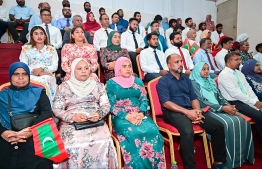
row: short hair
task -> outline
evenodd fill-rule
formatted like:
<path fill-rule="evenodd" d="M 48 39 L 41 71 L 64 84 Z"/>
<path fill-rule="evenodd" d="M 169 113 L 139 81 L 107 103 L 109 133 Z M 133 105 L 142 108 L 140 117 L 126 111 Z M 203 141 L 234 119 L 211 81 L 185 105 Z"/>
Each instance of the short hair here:
<path fill-rule="evenodd" d="M 229 40 L 233 41 L 233 38 L 228 37 L 224 37 L 223 39 L 222 37 L 221 44 L 223 48 L 223 44 L 225 44 L 229 41 L 231 41 Z"/>
<path fill-rule="evenodd" d="M 112 19 L 114 15 L 118 15 L 119 17 L 119 14 L 115 12 L 115 14 L 114 12 L 111 17 Z"/>
<path fill-rule="evenodd" d="M 211 39 L 209 38 L 204 38 L 200 40 L 200 47 L 207 41 L 205 40 L 210 40 L 211 42 Z"/>
<path fill-rule="evenodd" d="M 148 41 L 151 40 L 152 36 L 154 35 L 158 36 L 158 34 L 156 33 L 152 33 L 154 32 L 150 33 L 146 36 L 146 40 Z"/>
<path fill-rule="evenodd" d="M 70 4 L 63 4 L 63 9 L 65 7 L 69 7 L 70 9 Z"/>
<path fill-rule="evenodd" d="M 102 10 L 105 10 L 102 6 L 99 10 L 99 14 Z"/>
<path fill-rule="evenodd" d="M 256 51 L 259 52 L 259 48 L 262 48 L 262 43 L 258 43 L 260 44 L 256 45 Z"/>
<path fill-rule="evenodd" d="M 162 20 L 162 16 L 161 15 L 157 15 L 154 17 L 154 21 L 157 21 Z"/>
<path fill-rule="evenodd" d="M 42 12 L 46 11 L 50 13 L 51 15 L 51 11 L 48 9 L 42 9 L 40 10 L 40 14 L 41 16 Z"/>
<path fill-rule="evenodd" d="M 136 11 L 138 12 L 135 12 L 133 17 L 135 18 L 137 14 L 140 14 L 140 12 Z"/>
<path fill-rule="evenodd" d="M 220 27 L 222 27 L 224 26 L 220 23 L 216 25 L 216 29 Z"/>
<path fill-rule="evenodd" d="M 138 23 L 138 19 L 134 18 L 130 18 L 129 21 L 130 24 L 132 21 L 137 21 Z"/>
<path fill-rule="evenodd" d="M 91 8 L 91 6 L 90 2 L 86 1 L 84 4 L 84 8 L 86 3 L 87 5 L 87 2 L 90 6 Z"/>
<path fill-rule="evenodd" d="M 235 52 L 233 52 L 226 54 L 226 55 L 224 59 L 226 64 L 228 61 L 229 60 L 236 55 L 239 56 L 240 56 L 240 54 Z"/>
<path fill-rule="evenodd" d="M 201 30 L 203 25 L 207 24 L 205 22 L 201 22 L 199 25 L 199 30 Z"/>
<path fill-rule="evenodd" d="M 120 10 L 124 11 L 122 10 L 124 9 L 118 9 L 117 12 L 118 14 Z"/>
<path fill-rule="evenodd" d="M 169 22 L 169 27 L 172 27 L 172 23 L 177 23 L 177 20 L 175 19 L 170 19 Z"/>
<path fill-rule="evenodd" d="M 38 5 L 42 4 L 41 5 L 42 8 L 43 4 L 48 4 L 50 7 L 51 10 L 51 7 L 48 2 L 43 2 Z"/>
<path fill-rule="evenodd" d="M 151 22 L 150 26 L 153 26 L 156 22 L 158 25 L 158 22 L 156 21 L 152 21 L 154 22 Z"/>
<path fill-rule="evenodd" d="M 106 15 L 107 17 L 107 14 L 102 14 L 101 16 L 100 14 L 99 20 L 101 21 L 102 20 L 102 16 Z"/>
<path fill-rule="evenodd" d="M 189 17 L 190 18 L 186 18 L 185 23 L 188 23 L 190 19 L 191 20 L 193 19 Z"/>
<path fill-rule="evenodd" d="M 243 46 L 245 41 L 241 41 L 240 43 L 239 41 L 238 48 L 239 50 L 241 46 Z"/>
<path fill-rule="evenodd" d="M 169 39 L 170 37 L 170 41 L 173 40 L 174 40 L 176 34 L 177 35 L 182 35 L 178 32 L 173 32 L 172 34 L 171 32 Z"/>
<path fill-rule="evenodd" d="M 173 31 L 173 32 L 177 32 L 178 29 L 181 29 L 181 31 L 183 30 L 179 27 L 175 27 Z"/>
<path fill-rule="evenodd" d="M 83 18 L 79 15 L 74 15 L 72 19 L 72 21 L 74 21 L 76 17 L 80 17 L 81 19 Z"/>

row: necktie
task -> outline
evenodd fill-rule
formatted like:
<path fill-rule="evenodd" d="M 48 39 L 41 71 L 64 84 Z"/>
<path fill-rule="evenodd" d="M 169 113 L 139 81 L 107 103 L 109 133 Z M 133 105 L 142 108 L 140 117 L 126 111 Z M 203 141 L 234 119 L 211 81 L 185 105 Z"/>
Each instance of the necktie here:
<path fill-rule="evenodd" d="M 117 31 L 117 25 L 115 23 L 115 29 L 113 30 Z"/>
<path fill-rule="evenodd" d="M 136 50 L 138 48 L 138 44 L 135 36 L 135 32 L 132 32 L 135 45 Z"/>
<path fill-rule="evenodd" d="M 187 70 L 188 69 L 186 64 L 185 59 L 183 53 L 180 48 L 181 47 L 178 47 L 180 54 L 182 58 L 184 69 Z"/>
<path fill-rule="evenodd" d="M 209 61 L 210 67 L 211 65 L 211 70 L 215 70 L 213 65 L 212 64 L 212 63 L 210 59 L 209 55 L 207 51 L 205 51 L 207 55 L 207 57 Z"/>
<path fill-rule="evenodd" d="M 219 36 L 219 40 L 220 38 L 220 34 L 218 34 Z"/>
<path fill-rule="evenodd" d="M 138 34 L 140 34 L 139 24 L 137 30 L 138 28 Z"/>
<path fill-rule="evenodd" d="M 243 94 L 246 94 L 245 90 L 238 76 L 236 71 L 233 72 L 235 73 L 233 73 L 237 79 L 239 85 Z"/>
<path fill-rule="evenodd" d="M 163 68 L 159 60 L 158 56 L 156 52 L 156 50 L 154 50 L 155 58 L 160 69 L 161 70 L 163 70 Z"/>
<path fill-rule="evenodd" d="M 67 22 L 66 27 L 69 27 L 70 25 L 69 19 L 67 19 Z"/>
<path fill-rule="evenodd" d="M 109 35 L 108 32 L 108 31 L 109 30 L 105 29 L 107 36 Z"/>
<path fill-rule="evenodd" d="M 50 34 L 49 29 L 47 24 L 45 25 L 46 27 L 46 31 L 48 38 L 50 45 L 51 43 L 50 38 Z"/>

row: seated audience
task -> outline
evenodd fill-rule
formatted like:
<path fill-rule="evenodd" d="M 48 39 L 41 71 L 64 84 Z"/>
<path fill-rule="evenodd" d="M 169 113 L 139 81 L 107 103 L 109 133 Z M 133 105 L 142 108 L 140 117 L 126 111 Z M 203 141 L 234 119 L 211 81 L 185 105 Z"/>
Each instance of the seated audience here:
<path fill-rule="evenodd" d="M 91 12 L 90 12 L 87 14 L 86 21 L 83 25 L 83 29 L 89 32 L 90 32 L 90 34 L 93 41 L 94 37 L 95 32 L 101 28 L 100 24 L 97 23 L 95 19 L 94 14 Z"/>
<path fill-rule="evenodd" d="M 213 53 L 211 53 L 214 58 L 217 54 L 217 53 L 221 51 L 222 49 L 223 48 L 221 43 L 223 38 L 224 38 L 228 37 L 224 35 L 225 36 L 221 36 L 217 45 L 214 46 L 214 51 L 211 52 Z"/>
<path fill-rule="evenodd" d="M 207 30 L 204 30 L 200 36 L 200 40 L 204 38 L 211 38 L 211 31 L 206 29 Z"/>
<path fill-rule="evenodd" d="M 56 49 L 49 43 L 48 38 L 45 31 L 42 27 L 38 26 L 34 26 L 31 30 L 30 35 L 30 42 L 22 47 L 22 50 L 19 58 L 20 62 L 24 62 L 29 67 L 30 71 L 30 79 L 40 82 L 48 86 L 49 90 L 49 99 L 52 104 L 57 85 L 56 84 L 56 78 L 55 78 L 53 73 L 57 71 L 58 65 L 58 57 Z"/>
<path fill-rule="evenodd" d="M 8 22 L 8 27 L 10 34 L 11 34 L 14 41 L 14 43 L 21 43 L 25 44 L 27 42 L 26 35 L 28 32 L 28 27 L 30 20 L 30 19 L 34 13 L 33 9 L 29 7 L 25 6 L 25 0 L 16 0 L 16 1 L 18 5 L 11 8 L 9 12 L 9 17 L 11 22 Z M 17 31 L 15 27 L 22 26 L 23 28 L 19 36 Z"/>
<path fill-rule="evenodd" d="M 260 143 L 262 143 L 262 113 L 258 110 L 262 108 L 262 102 L 260 102 L 250 86 L 246 80 L 246 79 L 243 73 L 242 73 L 238 70 L 241 63 L 241 58 L 239 54 L 235 52 L 231 52 L 225 56 L 225 60 L 226 66 L 222 71 L 218 77 L 218 86 L 223 96 L 231 105 L 235 105 L 236 109 L 240 111 L 243 114 L 251 118 L 256 124 L 257 132 L 259 136 L 260 140 Z"/>
<path fill-rule="evenodd" d="M 136 62 L 136 60 L 137 54 L 141 54 L 139 53 L 144 49 L 145 45 L 141 35 L 136 32 L 138 23 L 138 20 L 135 18 L 130 18 L 129 21 L 129 26 L 128 30 L 121 35 L 121 48 L 124 48 L 128 50 L 130 58 L 132 62 L 132 66 L 135 73 L 138 74 L 139 74 L 138 69 Z"/>
<path fill-rule="evenodd" d="M 187 75 L 189 76 L 191 72 L 191 71 L 194 67 L 194 64 L 191 58 L 189 51 L 187 49 L 181 48 L 182 44 L 182 38 L 180 34 L 181 33 L 175 32 L 170 34 L 170 40 L 173 46 L 166 51 L 165 53 L 166 59 L 169 55 L 173 54 L 177 54 L 181 56 L 183 63 L 183 68 L 182 73 Z"/>
<path fill-rule="evenodd" d="M 252 54 L 248 53 L 249 47 L 249 42 L 245 41 L 243 41 L 238 44 L 239 53 L 241 57 L 242 65 L 247 61 L 251 59 L 253 59 L 253 58 Z"/>
<path fill-rule="evenodd" d="M 173 32 L 178 32 L 182 36 L 182 29 L 178 27 L 175 27 L 174 29 Z M 170 36 L 168 37 L 170 39 Z M 170 34 L 171 35 L 171 34 Z M 171 43 L 171 42 L 170 43 Z M 171 44 L 172 45 L 172 44 Z"/>
<path fill-rule="evenodd" d="M 230 105 L 225 99 L 218 88 L 216 83 L 209 75 L 209 66 L 204 62 L 198 62 L 195 66 L 191 73 L 189 78 L 192 80 L 192 84 L 197 97 L 201 108 L 205 108 L 206 106 L 210 107 L 208 114 L 215 119 L 219 121 L 224 125 L 224 129 L 227 154 L 227 161 L 225 164 L 228 169 L 237 168 L 241 167 L 245 161 L 254 164 L 254 147 L 251 127 L 249 122 L 245 121 L 245 119 L 235 114 L 237 110 L 234 105 Z M 235 154 L 243 154 L 240 156 L 235 156 Z M 236 158 L 230 158 L 235 157 Z"/>
<path fill-rule="evenodd" d="M 168 28 L 169 30 L 169 27 L 168 18 L 166 17 L 164 17 L 160 25 L 160 28 L 161 26 L 164 30 L 165 33 Z"/>
<path fill-rule="evenodd" d="M 187 32 L 187 37 L 190 45 L 193 45 L 195 43 L 199 46 L 200 46 L 199 43 L 200 42 L 196 40 L 196 31 L 192 29 Z"/>
<path fill-rule="evenodd" d="M 113 31 L 111 32 L 110 33 L 107 42 L 107 47 L 105 48 L 101 48 L 100 53 L 100 62 L 105 71 L 104 72 L 104 80 L 106 81 L 114 77 L 115 77 L 114 67 L 115 67 L 116 60 L 121 57 L 125 57 L 130 58 L 128 53 L 127 49 L 121 48 L 120 44 L 121 40 L 121 36 L 117 31 Z"/>
<path fill-rule="evenodd" d="M 141 68 L 145 75 L 145 77 L 144 81 L 147 82 L 151 81 L 151 80 L 156 78 L 160 76 L 163 76 L 168 73 L 168 68 L 166 62 L 166 58 L 164 53 L 158 49 L 157 49 L 159 45 L 159 36 L 162 36 L 155 33 L 151 33 L 146 36 L 147 44 L 149 44 L 149 46 L 148 48 L 141 51 L 139 60 L 140 62 Z"/>
<path fill-rule="evenodd" d="M 110 32 L 113 31 L 112 29 L 108 28 L 109 24 L 109 17 L 105 14 L 104 14 L 100 16 L 100 22 L 102 26 L 100 29 L 95 32 L 94 37 L 93 43 L 96 49 L 96 51 L 100 51 L 100 48 L 105 47 L 107 46 L 107 42 L 108 38 Z"/>
<path fill-rule="evenodd" d="M 221 42 L 222 47 L 223 47 L 221 51 L 217 53 L 215 59 L 217 66 L 219 70 L 223 70 L 225 67 L 225 58 L 226 54 L 230 53 L 230 49 L 231 51 L 232 49 L 233 42 L 232 44 L 233 39 L 229 37 L 226 37 L 222 39 Z"/>
<path fill-rule="evenodd" d="M 69 30 L 71 25 L 72 25 L 71 11 L 70 6 L 68 7 L 64 6 L 66 7 L 63 7 L 62 12 L 64 17 L 63 18 L 59 18 L 57 21 L 57 27 L 60 31 L 61 29 L 62 36 L 64 35 L 65 31 Z"/>
<path fill-rule="evenodd" d="M 183 43 L 184 41 L 187 37 L 187 32 L 192 29 L 193 23 L 193 22 L 192 18 L 187 18 L 185 21 L 186 26 L 187 26 L 182 32 L 182 39 Z"/>
<path fill-rule="evenodd" d="M 132 65 L 131 60 L 125 57 L 120 57 L 116 62 L 114 70 L 115 70 L 115 77 L 108 81 L 107 82 L 107 92 L 109 100 L 111 105 L 112 121 L 114 128 L 120 143 L 122 153 L 126 168 L 165 168 L 165 162 L 163 148 L 164 141 L 162 136 L 160 133 L 158 128 L 151 118 L 146 114 L 148 104 L 147 97 L 147 93 L 143 83 L 140 78 L 135 78 L 132 74 Z"/>
<path fill-rule="evenodd" d="M 238 46 L 239 42 L 246 41 L 248 41 L 249 37 L 250 36 L 246 33 L 241 33 L 243 34 L 238 35 L 236 40 L 233 44 L 233 48 L 234 50 L 238 50 Z"/>
<path fill-rule="evenodd" d="M 196 38 L 197 41 L 200 41 L 200 37 L 203 31 L 206 30 L 206 23 L 205 22 L 201 22 L 199 25 L 199 29 L 196 34 L 197 35 Z"/>
<path fill-rule="evenodd" d="M 179 18 L 177 19 L 177 23 L 176 27 L 181 29 L 182 31 L 186 28 L 182 26 L 182 20 L 183 19 Z"/>
<path fill-rule="evenodd" d="M 157 33 L 159 32 L 159 23 L 157 21 L 153 21 L 151 24 L 151 33 L 155 33 L 158 34 L 158 39 L 159 43 L 158 41 L 158 45 L 157 49 L 163 52 L 165 52 L 168 48 L 167 43 L 166 45 L 166 41 L 164 37 L 165 36 L 163 36 Z M 144 38 L 145 46 L 148 46 L 147 40 L 147 36 Z"/>
<path fill-rule="evenodd" d="M 195 54 L 193 58 L 194 64 L 196 64 L 200 62 L 204 62 L 208 64 L 209 67 L 210 77 L 213 79 L 217 77 L 219 75 L 220 71 L 216 66 L 214 62 L 213 56 L 208 52 L 211 48 L 211 39 L 209 38 L 203 38 L 205 39 L 201 39 L 200 44 L 200 48 Z"/>
<path fill-rule="evenodd" d="M 59 8 L 54 15 L 54 18 L 57 20 L 64 17 L 63 13 L 63 9 L 62 11 L 61 8 Z M 69 7 L 70 9 L 70 4 L 69 0 L 62 0 L 62 9 L 64 7 Z"/>
<path fill-rule="evenodd" d="M 223 32 L 222 34 L 223 26 L 222 24 L 217 24 L 216 27 L 216 31 L 213 31 L 211 34 L 211 39 L 214 44 L 217 45 L 219 41 L 220 37 L 224 36 Z"/>
<path fill-rule="evenodd" d="M 193 24 L 192 29 L 196 31 L 196 23 L 194 21 Z"/>
<path fill-rule="evenodd" d="M 104 8 L 102 7 L 100 8 L 99 9 L 99 16 L 97 17 L 96 18 L 97 22 L 99 19 L 99 17 L 104 14 L 106 14 L 106 12 Z M 99 24 L 101 25 L 100 22 Z"/>
<path fill-rule="evenodd" d="M 146 35 L 145 28 L 142 24 L 141 21 L 141 16 L 140 12 L 135 12 L 134 15 L 134 19 L 135 17 L 138 21 L 138 25 L 137 30 L 136 32 L 142 36 L 143 39 Z"/>
<path fill-rule="evenodd" d="M 124 31 L 125 33 L 125 29 L 122 25 L 118 25 L 119 19 L 119 15 L 117 13 L 113 13 L 111 18 L 112 20 L 112 22 L 108 27 L 113 30 L 118 31 L 121 35 Z"/>
<path fill-rule="evenodd" d="M 206 29 L 211 31 L 211 32 L 215 31 L 215 25 L 214 21 L 211 20 L 212 16 L 211 18 L 211 15 L 207 15 L 206 18 L 205 22 L 206 24 Z"/>
<path fill-rule="evenodd" d="M 175 28 L 176 28 L 177 20 L 175 19 L 170 19 L 169 22 L 169 26 L 170 28 L 166 30 L 165 38 L 166 38 L 168 48 L 172 47 L 172 45 L 170 39 L 170 34 L 173 33 Z"/>
<path fill-rule="evenodd" d="M 160 15 L 156 15 L 154 19 L 151 23 L 153 22 L 154 21 L 158 22 L 159 24 L 160 25 L 162 21 L 162 17 Z M 164 29 L 161 27 L 159 27 L 159 34 L 163 36 L 165 36 L 164 33 L 165 35 Z M 153 32 L 151 30 L 151 25 L 150 23 L 150 27 L 148 29 L 148 33 L 149 33 Z"/>
<path fill-rule="evenodd" d="M 225 136 L 224 132 L 224 128 L 222 123 L 210 116 L 210 112 L 202 114 L 201 108 L 198 100 L 193 88 L 191 80 L 187 77 L 181 75 L 183 68 L 182 58 L 177 54 L 172 54 L 167 57 L 167 64 L 170 72 L 161 78 L 156 86 L 162 108 L 163 114 L 163 118 L 164 122 L 169 124 L 175 127 L 179 131 L 180 135 L 180 146 L 184 163 L 185 169 L 195 169 L 196 165 L 194 161 L 194 133 L 192 123 L 198 125 L 204 129 L 208 134 L 211 134 L 211 140 L 214 159 L 214 165 L 212 168 L 218 169 L 216 168 L 222 169 L 224 165 L 223 164 L 226 160 Z"/>
<path fill-rule="evenodd" d="M 119 16 L 119 20 L 118 25 L 122 25 L 126 30 L 128 26 L 128 21 L 124 19 L 123 20 L 124 14 L 124 13 L 122 9 L 119 9 L 117 12 Z"/>
<path fill-rule="evenodd" d="M 81 12 L 82 15 L 81 16 L 83 20 L 83 24 L 84 22 L 85 24 L 87 15 L 90 11 L 91 13 L 91 6 L 90 2 L 86 1 L 85 3 L 84 1 L 84 10 L 87 14 L 82 14 Z"/>
<path fill-rule="evenodd" d="M 14 62 L 9 68 L 9 78 L 11 84 L 8 89 L 4 89 L 3 91 L 0 91 L 0 107 L 1 111 L 0 116 L 0 159 L 1 168 L 39 168 L 41 165 L 41 168 L 52 169 L 52 161 L 35 155 L 34 143 L 31 130 L 29 128 L 30 126 L 19 131 L 19 132 L 13 128 L 11 126 L 9 111 L 8 106 L 8 97 L 10 97 L 11 106 L 12 114 L 15 115 L 21 114 L 26 114 L 30 113 L 38 115 L 32 126 L 45 120 L 52 117 L 52 112 L 49 100 L 46 94 L 45 89 L 38 87 L 30 85 L 30 72 L 29 68 L 25 63 L 19 62 Z"/>
<path fill-rule="evenodd" d="M 83 27 L 82 17 L 79 15 L 75 15 L 74 17 L 73 15 L 73 19 L 72 21 L 74 28 L 75 26 L 79 26 Z M 70 37 L 71 29 L 70 29 L 66 31 L 63 38 L 63 42 L 62 46 L 63 46 L 68 43 L 70 43 Z M 90 33 L 88 31 L 84 30 L 85 36 L 86 39 L 89 44 L 93 44 L 93 43 Z"/>
<path fill-rule="evenodd" d="M 97 57 L 97 53 L 94 46 L 90 44 L 87 44 L 86 40 L 84 37 L 84 29 L 80 26 L 76 26 L 71 30 L 70 43 L 71 44 L 65 44 L 61 51 L 62 61 L 62 69 L 66 72 L 66 76 L 64 78 L 65 81 L 69 80 L 71 76 L 71 65 L 73 61 L 77 58 L 82 58 L 86 60 L 90 65 L 90 77 L 96 81 L 100 81 L 95 73 L 98 67 Z"/>
<path fill-rule="evenodd" d="M 1 39 L 4 34 L 5 34 L 7 27 L 8 22 L 7 22 L 9 19 L 9 15 L 8 17 L 9 13 L 9 10 L 5 9 L 2 5 L 3 4 L 3 0 L 0 0 L 0 42 L 1 44 Z"/>
<path fill-rule="evenodd" d="M 76 130 L 72 122 L 78 123 L 97 122 L 106 116 L 110 110 L 110 105 L 104 85 L 101 83 L 96 81 L 89 77 L 91 71 L 89 62 L 81 58 L 77 58 L 72 62 L 71 69 L 71 79 L 61 84 L 58 88 L 55 97 L 53 107 L 54 116 L 57 117 L 60 121 L 58 125 L 59 131 L 67 152 L 71 157 L 59 163 L 57 168 L 61 169 L 78 168 L 118 168 L 117 156 L 111 136 L 106 122 L 102 125 L 80 130 Z"/>
<path fill-rule="evenodd" d="M 262 65 L 262 43 L 258 43 L 260 44 L 256 45 L 256 49 L 257 53 L 254 57 L 254 59 L 255 59 L 260 63 L 258 64 Z"/>

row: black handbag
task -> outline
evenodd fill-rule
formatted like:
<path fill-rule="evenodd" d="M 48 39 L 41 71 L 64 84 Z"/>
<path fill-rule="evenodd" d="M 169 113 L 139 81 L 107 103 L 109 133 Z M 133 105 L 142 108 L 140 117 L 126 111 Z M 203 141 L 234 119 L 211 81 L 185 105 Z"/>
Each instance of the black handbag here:
<path fill-rule="evenodd" d="M 19 131 L 25 128 L 30 127 L 33 125 L 35 120 L 38 116 L 38 114 L 26 114 L 12 115 L 11 106 L 11 100 L 9 94 L 9 88 L 8 91 L 8 102 L 9 110 L 10 120 L 11 126 L 13 131 Z"/>
<path fill-rule="evenodd" d="M 73 122 L 73 124 L 76 130 L 80 130 L 88 128 L 96 127 L 104 125 L 104 123 L 105 123 L 103 119 L 96 122 L 93 122 L 89 121 L 85 123 L 79 123 Z"/>

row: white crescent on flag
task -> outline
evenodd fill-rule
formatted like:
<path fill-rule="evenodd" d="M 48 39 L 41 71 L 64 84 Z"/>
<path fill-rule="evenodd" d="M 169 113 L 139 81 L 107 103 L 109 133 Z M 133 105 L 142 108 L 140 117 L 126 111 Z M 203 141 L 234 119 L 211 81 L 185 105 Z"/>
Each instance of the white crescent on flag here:
<path fill-rule="evenodd" d="M 43 141 L 42 143 L 44 148 L 44 145 L 47 140 L 48 141 L 52 141 L 54 143 L 53 139 L 50 137 L 46 137 Z"/>

